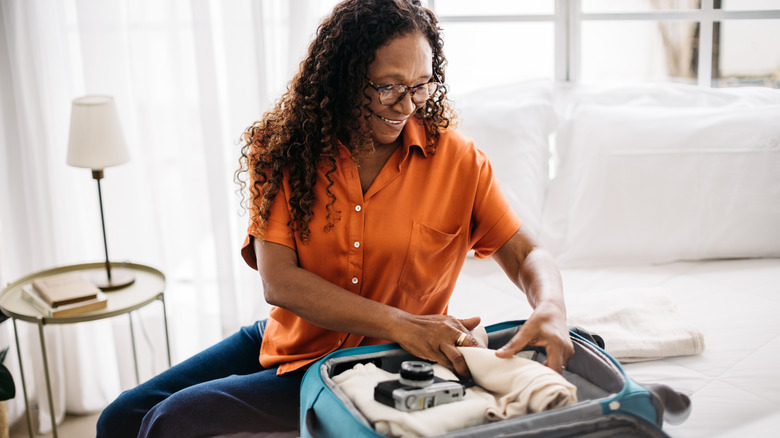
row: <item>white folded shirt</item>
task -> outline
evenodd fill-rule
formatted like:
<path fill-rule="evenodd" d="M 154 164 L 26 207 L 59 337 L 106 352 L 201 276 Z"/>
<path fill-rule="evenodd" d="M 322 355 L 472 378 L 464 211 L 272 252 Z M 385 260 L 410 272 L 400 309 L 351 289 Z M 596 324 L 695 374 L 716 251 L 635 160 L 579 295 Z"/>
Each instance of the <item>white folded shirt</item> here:
<path fill-rule="evenodd" d="M 659 359 L 665 357 L 701 354 L 705 348 L 704 337 L 701 331 L 678 312 L 676 307 L 663 288 L 624 288 L 571 296 L 567 298 L 568 324 L 580 326 L 602 337 L 605 342 L 605 350 L 619 361 L 624 363 Z"/>

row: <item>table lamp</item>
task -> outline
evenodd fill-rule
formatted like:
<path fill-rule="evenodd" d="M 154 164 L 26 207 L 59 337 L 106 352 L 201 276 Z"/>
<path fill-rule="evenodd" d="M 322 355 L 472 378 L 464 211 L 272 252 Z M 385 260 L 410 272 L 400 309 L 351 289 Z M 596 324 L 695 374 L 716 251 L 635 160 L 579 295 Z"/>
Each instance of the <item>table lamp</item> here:
<path fill-rule="evenodd" d="M 105 255 L 105 274 L 91 279 L 101 290 L 108 291 L 118 289 L 131 284 L 135 281 L 134 274 L 129 270 L 118 268 L 112 269 L 109 259 L 100 181 L 103 177 L 103 168 L 119 165 L 129 161 L 129 155 L 124 139 L 114 99 L 108 96 L 91 95 L 73 99 L 67 158 L 67 163 L 72 166 L 92 169 L 92 176 L 97 182 Z"/>

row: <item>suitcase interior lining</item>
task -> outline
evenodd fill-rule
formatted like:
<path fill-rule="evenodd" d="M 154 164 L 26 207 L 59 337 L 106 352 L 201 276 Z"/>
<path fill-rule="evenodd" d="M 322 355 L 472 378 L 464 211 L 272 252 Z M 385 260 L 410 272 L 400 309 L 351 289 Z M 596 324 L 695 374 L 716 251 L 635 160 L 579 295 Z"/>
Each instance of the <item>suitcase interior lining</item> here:
<path fill-rule="evenodd" d="M 621 370 L 603 353 L 587 341 L 573 337 L 575 352 L 561 375 L 577 387 L 578 403 L 564 408 L 555 409 L 555 414 L 561 420 L 561 415 L 566 416 L 563 411 L 571 411 L 572 417 L 579 417 L 584 407 L 588 411 L 601 411 L 598 400 L 620 391 L 626 383 Z M 327 360 L 322 367 L 322 377 L 338 398 L 362 421 L 370 426 L 370 424 L 343 392 L 334 383 L 331 378 L 361 363 L 372 363 L 378 367 L 392 373 L 397 373 L 403 361 L 418 359 L 409 353 L 401 349 L 375 353 L 359 355 L 336 357 Z M 517 326 L 489 333 L 489 348 L 497 348 L 506 343 L 517 331 Z M 533 417 L 540 417 L 536 420 L 543 421 L 553 411 L 548 411 L 523 416 L 524 421 L 532 420 Z M 533 347 L 528 349 L 538 351 L 535 360 L 541 363 L 545 360 L 544 349 Z M 610 372 L 604 372 L 605 364 Z"/>

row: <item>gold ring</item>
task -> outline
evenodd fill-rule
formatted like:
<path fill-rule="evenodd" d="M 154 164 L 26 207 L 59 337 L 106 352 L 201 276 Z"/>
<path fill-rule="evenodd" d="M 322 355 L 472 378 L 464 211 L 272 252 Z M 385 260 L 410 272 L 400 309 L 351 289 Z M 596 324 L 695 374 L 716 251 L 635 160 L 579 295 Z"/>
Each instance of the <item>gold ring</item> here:
<path fill-rule="evenodd" d="M 456 339 L 455 345 L 459 347 L 462 346 L 463 342 L 466 340 L 467 336 L 467 334 L 465 333 L 461 333 L 457 340 Z"/>

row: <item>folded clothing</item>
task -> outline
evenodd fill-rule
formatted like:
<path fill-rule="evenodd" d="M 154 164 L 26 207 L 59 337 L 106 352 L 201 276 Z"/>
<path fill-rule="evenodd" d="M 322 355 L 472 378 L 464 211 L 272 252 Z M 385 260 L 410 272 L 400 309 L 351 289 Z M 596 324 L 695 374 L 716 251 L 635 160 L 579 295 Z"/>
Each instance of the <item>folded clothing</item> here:
<path fill-rule="evenodd" d="M 558 373 L 529 358 L 532 352 L 521 352 L 511 358 L 505 359 L 495 356 L 495 350 L 484 348 L 459 347 L 459 351 L 463 354 L 477 389 L 476 393 L 488 401 L 487 417 L 491 420 L 500 420 L 570 405 L 577 402 L 577 388 Z M 480 326 L 472 332 L 481 347 L 487 347 L 488 337 L 484 327 Z"/>
<path fill-rule="evenodd" d="M 704 350 L 704 336 L 694 325 L 682 317 L 671 300 L 662 288 L 631 288 L 611 290 L 567 297 L 568 321 L 570 325 L 580 326 L 599 335 L 604 339 L 606 346 L 605 350 L 619 361 L 624 363 L 659 359 L 664 357 L 699 354 Z"/>
<path fill-rule="evenodd" d="M 415 412 L 400 411 L 375 401 L 373 397 L 374 386 L 381 381 L 398 379 L 398 375 L 379 369 L 373 364 L 360 364 L 334 377 L 334 381 L 371 423 L 378 432 L 388 436 L 403 437 L 433 436 L 494 421 L 577 403 L 576 388 L 559 374 L 535 361 L 517 356 L 509 359 L 497 358 L 494 350 L 476 347 L 458 347 L 465 359 L 476 385 L 468 389 L 463 400 Z M 455 375 L 443 367 L 434 365 L 434 375 L 447 380 L 458 380 Z M 487 338 L 483 331 L 474 335 L 483 341 Z"/>
<path fill-rule="evenodd" d="M 382 370 L 371 363 L 360 364 L 333 377 L 333 381 L 350 399 L 369 421 L 377 432 L 392 437 L 420 437 L 440 435 L 452 431 L 487 423 L 486 411 L 489 403 L 469 388 L 461 401 L 442 405 L 420 411 L 406 412 L 387 406 L 374 400 L 374 388 L 378 382 L 397 379 L 399 375 Z M 434 366 L 434 375 L 447 380 L 457 380 L 455 375 L 442 367 Z"/>
<path fill-rule="evenodd" d="M 577 402 L 577 388 L 553 370 L 535 361 L 521 357 L 515 357 L 504 359 L 497 357 L 492 349 L 461 347 L 460 350 L 466 360 L 474 382 L 485 391 L 477 391 L 477 395 L 487 396 L 488 408 L 485 415 L 491 420 L 500 420 L 570 405 Z"/>

